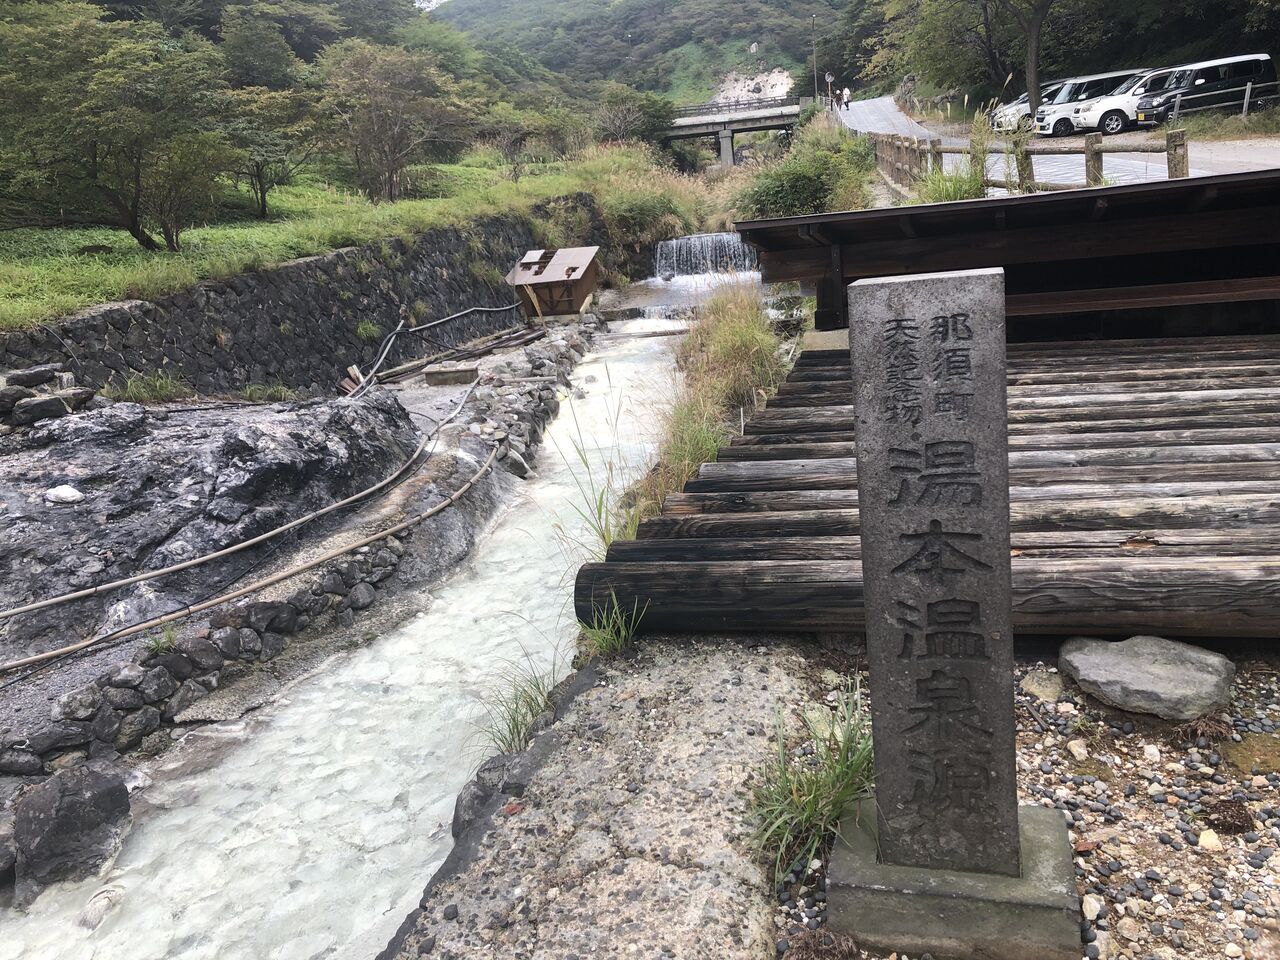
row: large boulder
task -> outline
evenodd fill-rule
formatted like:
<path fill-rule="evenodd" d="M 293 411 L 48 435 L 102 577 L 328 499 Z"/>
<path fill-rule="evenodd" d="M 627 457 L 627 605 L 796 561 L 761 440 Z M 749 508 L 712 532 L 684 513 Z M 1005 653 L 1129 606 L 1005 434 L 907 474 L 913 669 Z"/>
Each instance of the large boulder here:
<path fill-rule="evenodd" d="M 1187 721 L 1224 708 L 1228 704 L 1235 667 L 1231 660 L 1219 654 L 1188 644 L 1151 636 L 1136 636 L 1120 643 L 1080 637 L 1067 640 L 1059 651 L 1059 668 L 1078 683 L 1087 693 L 1112 706 L 1131 712 L 1150 714 L 1172 721 Z"/>
<path fill-rule="evenodd" d="M 16 855 L 16 884 L 18 901 L 27 903 L 42 886 L 56 881 L 81 879 L 93 875 L 116 854 L 130 821 L 130 809 L 127 787 L 119 770 L 109 764 L 94 761 L 84 765 L 60 771 L 23 795 L 15 804 L 13 838 Z"/>

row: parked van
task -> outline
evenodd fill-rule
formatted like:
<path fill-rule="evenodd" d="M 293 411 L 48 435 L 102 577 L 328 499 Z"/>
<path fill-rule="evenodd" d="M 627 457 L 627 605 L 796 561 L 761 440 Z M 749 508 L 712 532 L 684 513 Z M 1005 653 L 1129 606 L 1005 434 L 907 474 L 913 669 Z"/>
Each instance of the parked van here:
<path fill-rule="evenodd" d="M 1251 54 L 1186 65 L 1178 69 L 1158 94 L 1143 97 L 1138 103 L 1136 121 L 1142 127 L 1166 122 L 1176 105 L 1182 114 L 1212 109 L 1234 109 L 1243 107 L 1246 90 L 1250 91 L 1252 109 L 1260 109 L 1280 101 L 1276 91 L 1276 70 L 1271 57 L 1266 54 Z"/>
<path fill-rule="evenodd" d="M 1024 93 L 1012 102 L 998 106 L 992 111 L 991 120 L 993 129 L 998 132 L 1012 132 L 1031 126 L 1032 120 L 1028 94 Z M 1061 89 L 1065 81 L 1054 81 L 1041 86 L 1040 103 L 1046 103 L 1054 98 Z"/>
<path fill-rule="evenodd" d="M 1035 116 L 1035 129 L 1038 134 L 1049 136 L 1064 136 L 1085 128 L 1080 120 L 1081 110 L 1094 100 L 1110 94 L 1123 84 L 1135 77 L 1150 72 L 1150 68 L 1137 68 L 1075 78 L 1067 81 L 1050 103 L 1041 106 Z"/>
<path fill-rule="evenodd" d="M 1169 67 L 1132 77 L 1113 92 L 1082 107 L 1078 115 L 1080 125 L 1085 129 L 1096 129 L 1107 135 L 1113 135 L 1122 132 L 1136 121 L 1138 104 L 1144 96 L 1153 96 L 1162 91 L 1180 67 Z"/>

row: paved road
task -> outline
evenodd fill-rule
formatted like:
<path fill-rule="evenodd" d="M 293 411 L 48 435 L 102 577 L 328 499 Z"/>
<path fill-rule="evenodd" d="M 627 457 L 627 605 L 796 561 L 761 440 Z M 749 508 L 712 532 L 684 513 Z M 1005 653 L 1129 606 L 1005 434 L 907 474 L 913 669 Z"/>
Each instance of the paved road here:
<path fill-rule="evenodd" d="M 845 127 L 862 132 L 873 132 L 925 138 L 933 138 L 933 133 L 901 111 L 890 95 L 868 100 L 854 101 L 838 114 Z M 1163 154 L 1106 154 L 1104 161 L 1104 176 L 1109 182 L 1119 184 L 1167 179 L 1167 166 Z M 1042 156 L 1033 158 L 1036 179 L 1048 182 L 1084 185 L 1085 181 L 1084 158 L 1080 156 Z M 997 145 L 987 164 L 989 179 L 1006 179 L 1011 173 L 1012 159 Z M 1197 168 L 1198 151 L 1203 147 L 1197 144 L 1193 147 L 1191 175 L 1201 175 L 1219 170 Z M 948 170 L 964 163 L 964 158 L 956 155 L 947 155 L 945 160 Z M 968 141 L 957 137 L 942 137 L 945 146 L 963 146 Z M 1274 147 L 1277 157 L 1265 166 L 1275 166 L 1280 160 L 1280 147 Z M 1236 169 L 1256 169 L 1256 167 L 1236 167 Z"/>

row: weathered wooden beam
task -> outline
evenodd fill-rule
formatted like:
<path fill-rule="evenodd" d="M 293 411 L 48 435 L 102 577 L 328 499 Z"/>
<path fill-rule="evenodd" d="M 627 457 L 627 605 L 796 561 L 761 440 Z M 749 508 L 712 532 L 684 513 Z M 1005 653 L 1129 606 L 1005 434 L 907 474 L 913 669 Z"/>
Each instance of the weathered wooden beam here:
<path fill-rule="evenodd" d="M 1013 623 L 1018 632 L 1063 634 L 1141 630 L 1175 635 L 1275 637 L 1280 631 L 1280 556 L 1154 558 L 1142 555 L 1119 559 L 1013 560 Z M 668 563 L 591 563 L 580 568 L 575 589 L 575 608 L 579 619 L 590 623 L 611 606 L 642 612 L 642 629 L 690 632 L 847 631 L 860 628 L 863 614 L 861 570 L 857 560 L 681 563 L 678 578 Z"/>

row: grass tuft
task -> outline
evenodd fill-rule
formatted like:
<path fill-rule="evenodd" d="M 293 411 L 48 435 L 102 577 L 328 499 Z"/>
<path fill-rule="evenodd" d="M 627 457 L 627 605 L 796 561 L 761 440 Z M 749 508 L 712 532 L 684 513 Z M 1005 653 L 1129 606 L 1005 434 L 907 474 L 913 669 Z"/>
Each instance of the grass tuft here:
<path fill-rule="evenodd" d="M 380 340 L 383 336 L 383 330 L 381 326 L 369 320 L 364 320 L 359 323 L 356 328 L 356 336 L 361 340 L 367 342 L 372 342 Z"/>
<path fill-rule="evenodd" d="M 152 637 L 147 641 L 146 648 L 150 656 L 162 656 L 173 652 L 176 647 L 177 637 L 176 628 L 172 625 L 167 625 L 159 636 Z"/>
<path fill-rule="evenodd" d="M 579 648 L 584 659 L 589 661 L 601 656 L 613 656 L 619 654 L 629 646 L 637 633 L 638 627 L 647 607 L 641 609 L 637 603 L 627 612 L 614 597 L 606 609 L 597 613 L 591 624 L 582 624 Z"/>
<path fill-rule="evenodd" d="M 859 686 L 855 682 L 838 697 L 828 724 L 806 714 L 807 732 L 815 751 L 809 756 L 796 756 L 788 747 L 782 715 L 777 721 L 777 753 L 763 771 L 761 781 L 753 792 L 752 805 L 758 822 L 757 841 L 761 853 L 772 860 L 777 883 L 797 864 L 802 868 L 834 839 L 839 820 L 852 810 L 854 804 L 870 795 L 873 781 L 871 720 Z"/>
<path fill-rule="evenodd" d="M 253 403 L 267 403 L 290 402 L 300 399 L 301 393 L 280 383 L 273 384 L 250 384 L 240 390 L 238 394 L 240 399 Z"/>
<path fill-rule="evenodd" d="M 159 404 L 193 396 L 193 391 L 184 379 L 161 372 L 156 372 L 150 375 L 140 374 L 129 377 L 121 387 L 111 382 L 100 392 L 109 399 L 144 404 Z"/>
<path fill-rule="evenodd" d="M 1189 139 L 1206 140 L 1246 139 L 1280 135 L 1280 106 L 1253 112 L 1246 119 L 1237 111 L 1226 113 L 1207 111 L 1181 115 L 1175 126 L 1186 130 Z M 1161 139 L 1165 138 L 1165 131 L 1161 128 L 1156 134 Z"/>
<path fill-rule="evenodd" d="M 552 708 L 550 697 L 556 683 L 551 672 L 539 670 L 529 661 L 522 663 L 512 663 L 499 673 L 491 687 L 480 699 L 486 716 L 479 731 L 485 743 L 496 752 L 506 754 L 520 752 L 527 748 L 534 734 L 536 723 L 542 715 Z"/>

